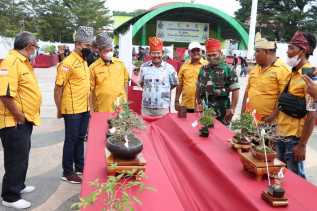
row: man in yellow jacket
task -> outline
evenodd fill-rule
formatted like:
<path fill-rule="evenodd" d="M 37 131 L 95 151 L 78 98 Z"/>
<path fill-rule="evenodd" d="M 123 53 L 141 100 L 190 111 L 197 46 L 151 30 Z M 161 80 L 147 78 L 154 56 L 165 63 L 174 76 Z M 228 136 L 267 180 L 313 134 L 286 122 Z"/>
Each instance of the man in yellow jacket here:
<path fill-rule="evenodd" d="M 90 93 L 90 74 L 86 60 L 90 53 L 90 45 L 93 39 L 93 29 L 90 27 L 85 27 L 81 26 L 74 35 L 75 45 L 75 50 L 58 65 L 56 78 L 54 95 L 58 113 L 58 118 L 64 118 L 65 126 L 65 140 L 63 150 L 63 173 L 62 180 L 76 184 L 81 183 L 81 178 L 77 175 L 82 174 L 84 165 L 84 141 L 86 136 L 90 113 L 89 99 Z"/>
<path fill-rule="evenodd" d="M 119 98 L 126 100 L 127 96 L 127 88 L 128 84 L 129 76 L 128 72 L 123 62 L 117 58 L 113 57 L 113 49 L 112 40 L 106 33 L 102 33 L 97 35 L 96 40 L 96 44 L 99 50 L 100 58 L 97 60 L 89 67 L 91 75 L 91 82 L 92 98 L 93 110 L 96 112 L 112 112 L 114 103 L 118 97 Z"/>
<path fill-rule="evenodd" d="M 25 180 L 28 167 L 29 154 L 31 145 L 31 138 L 32 130 L 34 125 L 38 126 L 40 123 L 40 115 L 41 95 L 38 84 L 30 60 L 38 48 L 36 39 L 30 32 L 22 32 L 16 36 L 14 43 L 14 48 L 0 65 L 0 137 L 2 142 L 4 155 L 4 166 L 5 172 L 2 184 L 2 203 L 4 206 L 11 207 L 18 209 L 25 209 L 31 206 L 31 203 L 21 198 L 21 194 L 31 192 L 36 188 L 34 186 L 25 186 Z"/>
<path fill-rule="evenodd" d="M 190 60 L 187 61 L 182 65 L 178 74 L 179 82 L 179 86 L 178 84 L 176 93 L 175 102 L 175 109 L 179 111 L 179 105 L 185 106 L 187 110 L 187 112 L 189 112 L 193 113 L 195 110 L 195 103 L 196 85 L 198 77 L 199 72 L 202 66 L 207 64 L 208 62 L 201 57 L 201 47 L 200 43 L 196 42 L 191 42 L 189 45 L 188 49 L 190 57 Z M 179 99 L 182 94 L 182 97 L 181 104 L 179 103 Z"/>

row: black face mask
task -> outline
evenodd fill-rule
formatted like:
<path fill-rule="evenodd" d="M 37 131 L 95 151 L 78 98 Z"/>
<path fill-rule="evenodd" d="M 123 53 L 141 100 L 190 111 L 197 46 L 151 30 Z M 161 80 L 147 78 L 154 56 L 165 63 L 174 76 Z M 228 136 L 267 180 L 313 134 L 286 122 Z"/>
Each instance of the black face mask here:
<path fill-rule="evenodd" d="M 88 48 L 83 48 L 81 51 L 82 55 L 84 60 L 87 60 L 88 56 L 92 53 L 90 49 Z"/>

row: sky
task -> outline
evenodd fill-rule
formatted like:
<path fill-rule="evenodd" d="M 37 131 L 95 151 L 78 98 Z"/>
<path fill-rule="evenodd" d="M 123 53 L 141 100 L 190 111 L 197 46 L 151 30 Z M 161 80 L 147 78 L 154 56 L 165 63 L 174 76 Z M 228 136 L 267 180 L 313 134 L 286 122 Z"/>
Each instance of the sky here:
<path fill-rule="evenodd" d="M 125 11 L 129 12 L 133 11 L 137 9 L 148 9 L 159 4 L 169 2 L 177 2 L 177 0 L 172 1 L 164 0 L 108 0 L 106 1 L 106 5 L 110 10 L 121 11 Z M 214 7 L 221 10 L 226 13 L 232 16 L 234 16 L 234 12 L 239 9 L 239 2 L 235 0 L 196 0 L 195 3 L 204 4 Z M 190 0 L 181 0 L 183 1 L 178 1 L 181 2 L 190 2 Z"/>

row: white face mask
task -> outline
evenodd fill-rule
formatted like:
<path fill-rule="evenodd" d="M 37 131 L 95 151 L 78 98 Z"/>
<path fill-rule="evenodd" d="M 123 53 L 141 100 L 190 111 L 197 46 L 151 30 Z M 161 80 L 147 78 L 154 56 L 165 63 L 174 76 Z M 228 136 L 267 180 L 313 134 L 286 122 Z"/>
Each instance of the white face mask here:
<path fill-rule="evenodd" d="M 36 51 L 35 51 L 29 56 L 29 60 L 32 61 L 36 58 Z"/>
<path fill-rule="evenodd" d="M 113 57 L 113 52 L 111 51 L 109 52 L 104 55 L 106 60 L 109 61 L 111 61 Z"/>
<path fill-rule="evenodd" d="M 300 63 L 301 59 L 300 60 L 298 55 L 295 56 L 291 58 L 287 57 L 287 63 L 291 68 L 295 67 Z"/>

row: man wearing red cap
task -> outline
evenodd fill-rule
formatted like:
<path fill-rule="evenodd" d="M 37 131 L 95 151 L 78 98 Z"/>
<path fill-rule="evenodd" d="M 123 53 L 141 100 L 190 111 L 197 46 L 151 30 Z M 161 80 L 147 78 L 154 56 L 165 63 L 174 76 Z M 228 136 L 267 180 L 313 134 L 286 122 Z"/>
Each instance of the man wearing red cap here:
<path fill-rule="evenodd" d="M 150 116 L 161 116 L 167 114 L 170 110 L 170 106 L 171 90 L 177 86 L 178 82 L 177 75 L 175 70 L 172 65 L 162 61 L 163 51 L 163 41 L 156 37 L 150 37 L 149 40 L 151 61 L 144 63 L 140 68 L 140 84 L 143 88 L 142 103 L 142 114 Z"/>
<path fill-rule="evenodd" d="M 278 157 L 287 164 L 287 167 L 295 173 L 305 178 L 304 163 L 306 151 L 306 145 L 310 136 L 311 136 L 314 126 L 316 117 L 316 110 L 309 108 L 306 115 L 303 117 L 300 116 L 294 117 L 293 113 L 288 112 L 286 107 L 279 106 L 279 111 L 277 120 L 278 122 L 278 135 L 283 137 L 277 144 Z M 287 53 L 288 57 L 287 64 L 292 67 L 292 71 L 287 88 L 288 95 L 296 96 L 293 99 L 293 103 L 298 105 L 299 99 L 305 102 L 305 98 L 307 94 L 307 88 L 303 78 L 304 70 L 308 68 L 312 67 L 308 60 L 316 47 L 316 39 L 314 35 L 310 33 L 296 32 L 289 44 Z M 304 115 L 306 109 L 303 108 Z"/>
<path fill-rule="evenodd" d="M 230 69 L 225 63 L 221 51 L 221 44 L 219 40 L 215 39 L 208 39 L 205 44 L 206 46 L 208 64 L 202 67 L 199 74 L 198 79 L 196 93 L 196 108 L 199 112 L 203 106 L 205 109 L 206 107 L 214 109 L 216 113 L 217 117 L 223 124 L 228 125 L 230 122 L 235 111 L 238 100 L 240 87 L 238 82 L 238 78 L 235 72 Z M 231 103 L 229 97 L 231 91 L 232 96 Z"/>

